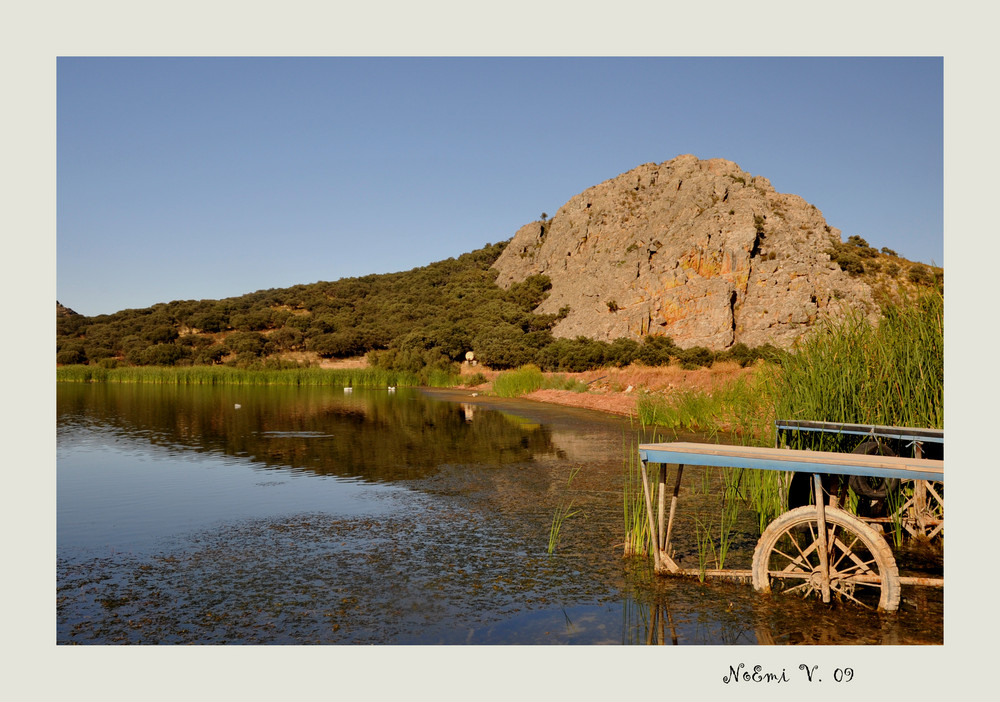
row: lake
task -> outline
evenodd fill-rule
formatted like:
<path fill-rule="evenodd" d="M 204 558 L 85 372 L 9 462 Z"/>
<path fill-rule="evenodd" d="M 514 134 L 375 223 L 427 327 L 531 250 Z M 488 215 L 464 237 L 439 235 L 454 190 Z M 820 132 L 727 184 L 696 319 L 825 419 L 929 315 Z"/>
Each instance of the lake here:
<path fill-rule="evenodd" d="M 228 386 L 214 387 L 58 383 L 57 388 L 57 642 L 61 644 L 649 644 L 941 644 L 943 639 L 942 591 L 905 587 L 899 614 L 883 615 L 847 606 L 760 596 L 745 584 L 652 576 L 645 560 L 623 557 L 622 489 L 627 460 L 644 434 L 628 420 L 588 411 L 451 391 Z M 680 510 L 709 522 L 717 503 L 717 478 L 692 469 L 686 472 Z M 747 567 L 756 538 L 753 514 L 744 514 L 738 522 L 727 567 Z M 696 529 L 682 520 L 676 535 L 678 555 L 698 565 Z M 548 550 L 554 514 L 569 509 L 553 553 Z"/>

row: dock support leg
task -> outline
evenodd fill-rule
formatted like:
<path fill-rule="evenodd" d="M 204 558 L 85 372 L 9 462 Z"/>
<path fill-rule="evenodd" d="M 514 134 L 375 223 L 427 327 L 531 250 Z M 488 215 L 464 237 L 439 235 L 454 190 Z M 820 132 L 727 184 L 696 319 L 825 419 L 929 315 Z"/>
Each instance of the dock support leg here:
<path fill-rule="evenodd" d="M 670 545 L 672 531 L 680 487 L 683 468 L 683 464 L 678 464 L 673 493 L 671 499 L 669 517 L 664 542 L 664 550 L 668 550 Z"/>
<path fill-rule="evenodd" d="M 654 571 L 659 571 L 660 562 L 659 536 L 654 516 L 649 479 L 648 480 L 647 461 L 641 459 L 640 464 L 648 524 L 650 532 L 650 541 L 653 549 L 654 561 Z"/>
<path fill-rule="evenodd" d="M 818 539 L 820 567 L 820 580 L 822 599 L 824 603 L 830 603 L 830 591 L 829 552 L 827 541 L 827 533 L 825 511 L 825 502 L 822 485 L 822 477 L 818 474 L 813 475 L 818 528 Z"/>
<path fill-rule="evenodd" d="M 659 467 L 658 486 L 658 529 L 657 533 L 659 537 L 657 541 L 657 549 L 666 550 L 666 545 L 669 539 L 665 530 L 666 506 L 666 478 L 667 466 L 661 463 Z"/>

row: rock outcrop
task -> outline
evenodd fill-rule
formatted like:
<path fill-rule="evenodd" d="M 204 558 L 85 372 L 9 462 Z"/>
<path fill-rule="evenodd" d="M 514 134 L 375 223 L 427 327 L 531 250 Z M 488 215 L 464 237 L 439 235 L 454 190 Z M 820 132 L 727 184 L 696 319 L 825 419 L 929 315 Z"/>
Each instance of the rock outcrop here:
<path fill-rule="evenodd" d="M 662 164 L 645 164 L 585 191 L 566 202 L 551 219 L 533 222 L 520 228 L 495 264 L 499 284 L 505 287 L 535 274 L 546 274 L 553 282 L 549 297 L 536 309 L 538 313 L 555 313 L 568 305 L 570 312 L 552 330 L 557 337 L 587 336 L 595 339 L 636 338 L 649 334 L 670 336 L 679 347 L 704 346 L 717 351 L 741 342 L 753 347 L 766 343 L 787 347 L 826 315 L 839 316 L 851 308 L 875 315 L 871 287 L 845 273 L 827 254 L 832 239 L 840 240 L 840 231 L 828 225 L 819 210 L 796 195 L 777 193 L 766 178 L 751 175 L 724 159 L 701 160 L 685 154 Z"/>

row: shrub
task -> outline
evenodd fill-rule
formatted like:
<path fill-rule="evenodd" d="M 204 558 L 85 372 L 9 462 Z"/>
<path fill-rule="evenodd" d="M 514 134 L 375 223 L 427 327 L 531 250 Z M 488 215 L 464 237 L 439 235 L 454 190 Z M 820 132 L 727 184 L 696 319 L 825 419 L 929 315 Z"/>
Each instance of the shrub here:
<path fill-rule="evenodd" d="M 731 360 L 737 362 L 742 368 L 752 364 L 756 357 L 752 350 L 745 344 L 741 342 L 734 345 L 723 354 L 720 353 L 719 360 Z"/>
<path fill-rule="evenodd" d="M 235 332 L 227 337 L 225 341 L 225 346 L 237 354 L 257 356 L 261 355 L 264 351 L 266 340 L 260 333 L 254 332 Z"/>
<path fill-rule="evenodd" d="M 681 364 L 682 368 L 689 369 L 694 369 L 711 365 L 715 359 L 715 354 L 707 348 L 698 346 L 685 349 L 679 349 L 676 355 Z"/>
<path fill-rule="evenodd" d="M 149 342 L 156 344 L 170 343 L 179 337 L 176 327 L 163 325 L 155 327 L 147 333 L 146 338 Z"/>
<path fill-rule="evenodd" d="M 477 358 L 486 365 L 499 370 L 516 368 L 535 361 L 538 351 L 531 343 L 535 339 L 517 329 L 509 326 L 492 329 L 483 332 L 477 336 L 473 344 L 473 350 Z"/>
<path fill-rule="evenodd" d="M 140 357 L 140 365 L 174 365 L 182 359 L 188 356 L 183 348 L 174 344 L 157 344 L 142 351 Z"/>
<path fill-rule="evenodd" d="M 56 356 L 56 362 L 61 365 L 70 365 L 83 364 L 87 362 L 87 358 L 82 349 L 80 348 L 72 348 L 58 352 Z"/>
<path fill-rule="evenodd" d="M 219 312 L 213 311 L 211 312 L 205 312 L 193 315 L 187 320 L 187 325 L 203 332 L 214 333 L 224 330 L 228 325 L 228 319 Z"/>
<path fill-rule="evenodd" d="M 581 336 L 574 339 L 557 339 L 539 351 L 536 356 L 538 365 L 548 371 L 580 372 L 600 367 L 606 364 L 608 357 L 609 345 L 605 342 L 595 340 Z"/>
<path fill-rule="evenodd" d="M 487 379 L 484 374 L 480 372 L 475 373 L 464 377 L 462 384 L 466 386 L 474 386 L 481 385 L 487 382 Z"/>
<path fill-rule="evenodd" d="M 607 349 L 606 358 L 607 363 L 620 367 L 625 367 L 632 363 L 636 360 L 640 348 L 640 344 L 634 340 L 627 338 L 618 338 L 613 341 Z"/>
<path fill-rule="evenodd" d="M 195 357 L 195 362 L 200 364 L 211 365 L 220 363 L 222 359 L 229 354 L 229 350 L 224 344 L 215 344 L 199 351 Z"/>
<path fill-rule="evenodd" d="M 640 361 L 647 366 L 652 366 L 669 365 L 671 356 L 676 356 L 680 350 L 673 343 L 672 339 L 668 336 L 657 336 L 651 335 L 645 337 L 642 344 L 639 348 L 636 355 L 636 360 Z"/>
<path fill-rule="evenodd" d="M 929 270 L 924 266 L 918 264 L 911 267 L 908 272 L 908 279 L 912 282 L 919 285 L 930 285 L 933 283 L 934 279 Z"/>
<path fill-rule="evenodd" d="M 347 357 L 361 355 L 368 350 L 356 330 L 351 329 L 338 332 L 321 334 L 307 340 L 305 345 L 307 349 L 315 352 L 323 357 Z M 285 339 L 295 339 L 291 337 L 281 337 Z"/>

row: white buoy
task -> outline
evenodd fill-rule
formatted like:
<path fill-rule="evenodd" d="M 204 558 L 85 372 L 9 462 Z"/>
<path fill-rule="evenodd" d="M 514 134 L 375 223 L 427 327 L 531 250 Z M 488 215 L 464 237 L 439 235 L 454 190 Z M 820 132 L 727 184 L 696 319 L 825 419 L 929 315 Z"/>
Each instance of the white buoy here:
<path fill-rule="evenodd" d="M 388 392 L 393 393 L 396 391 L 396 387 L 394 386 L 389 386 L 388 388 Z"/>
<path fill-rule="evenodd" d="M 238 404 L 238 403 L 234 405 L 234 409 L 238 410 L 241 408 L 241 404 Z"/>
<path fill-rule="evenodd" d="M 345 393 L 351 393 L 353 390 L 353 388 L 351 387 L 345 387 L 344 390 Z"/>

